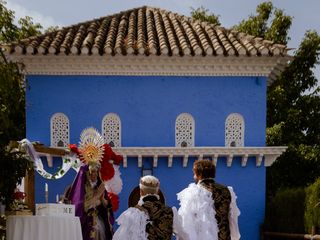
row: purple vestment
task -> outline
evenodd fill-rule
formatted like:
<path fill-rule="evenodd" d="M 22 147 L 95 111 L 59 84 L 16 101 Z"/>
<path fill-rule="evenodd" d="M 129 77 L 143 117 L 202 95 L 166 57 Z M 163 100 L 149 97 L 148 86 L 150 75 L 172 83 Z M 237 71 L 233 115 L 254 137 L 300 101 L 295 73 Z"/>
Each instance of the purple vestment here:
<path fill-rule="evenodd" d="M 106 191 L 104 193 L 104 197 L 109 203 L 107 207 L 102 204 L 95 207 L 96 208 L 91 208 L 86 211 L 84 206 L 85 202 L 86 187 L 87 177 L 87 173 L 89 169 L 87 165 L 81 167 L 71 187 L 69 195 L 69 199 L 71 203 L 75 205 L 75 215 L 80 217 L 81 224 L 82 228 L 83 240 L 93 240 L 97 239 L 94 234 L 95 231 L 94 226 L 98 217 L 103 223 L 103 227 L 106 238 L 100 240 L 108 240 L 112 239 L 113 232 L 112 227 L 114 223 L 114 219 L 111 204 Z M 99 178 L 96 188 L 100 185 L 101 182 Z"/>

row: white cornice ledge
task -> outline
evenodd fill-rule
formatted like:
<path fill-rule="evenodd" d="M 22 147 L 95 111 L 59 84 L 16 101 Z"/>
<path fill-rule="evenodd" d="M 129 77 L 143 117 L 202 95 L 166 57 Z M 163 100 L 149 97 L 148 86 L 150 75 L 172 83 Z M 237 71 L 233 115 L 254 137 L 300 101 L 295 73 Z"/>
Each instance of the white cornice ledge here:
<path fill-rule="evenodd" d="M 123 56 L 96 56 L 70 55 L 66 56 L 60 55 L 27 55 L 13 54 L 7 56 L 10 60 L 24 63 L 26 74 L 35 75 L 104 75 L 155 76 L 225 76 L 263 76 L 272 78 L 278 74 L 278 70 L 288 62 L 289 57 L 277 56 L 270 57 L 270 56 L 251 57 L 245 56 L 205 56 L 186 56 L 182 57 L 178 56 L 137 56 L 133 55 Z"/>
<path fill-rule="evenodd" d="M 282 153 L 286 151 L 287 147 L 283 146 L 276 146 L 272 147 L 193 147 L 189 148 L 167 147 L 129 147 L 113 148 L 116 153 L 124 156 L 123 167 L 127 168 L 127 157 L 135 157 L 138 159 L 137 162 L 138 167 L 142 167 L 143 163 L 143 157 L 153 157 L 153 167 L 158 167 L 158 157 L 168 157 L 168 167 L 172 167 L 172 163 L 174 157 L 181 157 L 183 161 L 182 167 L 187 167 L 189 157 L 195 157 L 199 158 L 210 157 L 216 165 L 219 157 L 225 157 L 227 160 L 227 166 L 230 167 L 232 166 L 232 162 L 235 157 L 241 157 L 241 166 L 245 167 L 247 165 L 247 161 L 249 157 L 256 157 L 256 166 L 261 166 L 264 159 L 264 166 L 268 167 L 272 165 L 272 164 Z"/>

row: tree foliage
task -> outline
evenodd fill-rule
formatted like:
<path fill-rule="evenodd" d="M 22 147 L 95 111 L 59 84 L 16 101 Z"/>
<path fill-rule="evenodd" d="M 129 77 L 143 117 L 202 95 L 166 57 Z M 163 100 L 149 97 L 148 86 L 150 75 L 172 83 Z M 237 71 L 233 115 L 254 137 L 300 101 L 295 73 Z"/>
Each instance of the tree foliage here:
<path fill-rule="evenodd" d="M 287 145 L 288 149 L 275 163 L 268 171 L 268 181 L 269 191 L 273 192 L 282 187 L 286 187 L 307 186 L 316 180 L 320 175 L 320 127 L 319 123 L 320 113 L 320 98 L 318 94 L 317 80 L 312 70 L 319 61 L 320 37 L 315 31 L 308 31 L 298 50 L 295 52 L 293 60 L 277 80 L 269 87 L 268 98 L 268 106 L 267 121 L 268 125 L 267 138 L 268 145 Z"/>
<path fill-rule="evenodd" d="M 7 60 L 1 48 L 0 49 L 0 165 L 2 166 L 0 169 L 0 197 L 3 198 L 6 204 L 10 203 L 12 199 L 12 194 L 17 185 L 25 175 L 26 171 L 32 165 L 24 156 L 18 152 L 13 152 L 9 145 L 10 141 L 17 141 L 23 139 L 25 136 L 25 92 L 24 77 L 20 70 L 21 68 L 18 63 L 14 63 Z M 41 33 L 42 26 L 39 24 L 34 24 L 31 17 L 27 17 L 19 19 L 17 26 L 14 22 L 15 19 L 13 11 L 7 9 L 4 1 L 0 1 L 0 42 L 1 44 L 18 40 L 39 34 Z"/>
<path fill-rule="evenodd" d="M 267 172 L 267 179 L 268 193 L 274 195 L 277 190 L 281 188 L 305 186 L 312 183 L 320 174 L 320 145 L 320 125 L 317 123 L 320 116 L 320 99 L 318 94 L 317 81 L 313 71 L 319 60 L 320 40 L 320 36 L 314 31 L 307 31 L 304 38 L 287 67 L 282 73 L 271 85 L 268 89 L 267 102 L 267 145 L 284 145 L 289 146 L 287 150 Z M 257 14 L 251 16 L 246 20 L 241 21 L 239 25 L 234 27 L 236 30 L 240 31 L 274 41 L 275 43 L 286 44 L 289 39 L 288 33 L 292 21 L 292 17 L 285 15 L 283 11 L 275 8 L 271 2 L 264 2 L 257 7 Z"/>
<path fill-rule="evenodd" d="M 4 43 L 11 42 L 26 38 L 40 34 L 43 28 L 42 28 L 41 24 L 37 23 L 33 23 L 33 21 L 31 17 L 27 16 L 18 20 L 18 24 L 17 26 L 14 22 L 15 18 L 14 11 L 10 10 L 6 8 L 6 2 L 2 0 L 0 0 L 0 43 Z"/>
<path fill-rule="evenodd" d="M 291 188 L 287 189 L 283 189 L 277 192 L 273 198 L 266 202 L 266 216 L 264 224 L 264 230 L 269 231 L 281 232 L 292 233 L 305 233 L 304 224 L 305 205 L 306 193 L 305 188 Z"/>
<path fill-rule="evenodd" d="M 247 33 L 254 36 L 258 36 L 264 38 L 264 39 L 273 41 L 280 44 L 286 44 L 289 39 L 288 32 L 290 27 L 292 23 L 292 17 L 284 14 L 283 10 L 278 9 L 273 6 L 272 2 L 264 2 L 257 6 L 256 10 L 257 14 L 256 15 L 252 15 L 247 19 L 242 20 L 237 26 L 234 26 L 234 29 L 243 32 Z"/>
<path fill-rule="evenodd" d="M 316 178 L 320 176 L 320 101 L 318 81 L 313 72 L 315 66 L 319 63 L 320 43 L 320 37 L 316 31 L 307 31 L 298 49 L 294 52 L 293 57 L 284 71 L 268 88 L 267 101 L 267 145 L 288 146 L 287 150 L 267 171 L 267 187 L 268 195 L 274 195 L 278 189 L 290 187 L 301 187 L 306 186 L 314 182 Z M 283 10 L 278 9 L 274 7 L 271 1 L 264 2 L 257 6 L 256 13 L 243 20 L 232 28 L 235 30 L 266 39 L 281 44 L 286 44 L 289 39 L 288 32 L 292 23 L 292 17 L 285 14 Z M 208 10 L 202 9 L 200 19 L 207 20 Z"/>
<path fill-rule="evenodd" d="M 305 229 L 307 232 L 311 232 L 312 228 L 313 227 L 320 228 L 320 178 L 311 185 L 306 189 L 306 202 L 305 206 L 306 210 L 304 215 Z"/>
<path fill-rule="evenodd" d="M 197 20 L 204 21 L 211 23 L 215 25 L 221 25 L 220 21 L 219 20 L 219 15 L 214 15 L 213 13 L 209 14 L 209 10 L 202 6 L 196 9 L 192 8 L 191 14 L 192 18 Z"/>

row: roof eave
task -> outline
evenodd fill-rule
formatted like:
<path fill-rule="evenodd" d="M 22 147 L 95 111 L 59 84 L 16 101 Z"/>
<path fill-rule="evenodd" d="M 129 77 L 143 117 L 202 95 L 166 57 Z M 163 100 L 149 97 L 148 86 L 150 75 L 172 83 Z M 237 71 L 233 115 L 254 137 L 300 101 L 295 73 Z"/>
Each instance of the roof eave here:
<path fill-rule="evenodd" d="M 159 56 L 129 55 L 125 56 L 121 55 L 102 55 L 49 55 L 15 54 L 6 55 L 10 60 L 20 62 L 25 66 L 25 74 L 30 75 L 132 75 L 139 75 L 144 76 L 148 75 L 161 76 L 260 76 L 269 78 L 269 85 L 284 68 L 291 58 L 290 56 L 258 56 L 254 57 L 242 56 L 171 56 L 163 55 Z"/>

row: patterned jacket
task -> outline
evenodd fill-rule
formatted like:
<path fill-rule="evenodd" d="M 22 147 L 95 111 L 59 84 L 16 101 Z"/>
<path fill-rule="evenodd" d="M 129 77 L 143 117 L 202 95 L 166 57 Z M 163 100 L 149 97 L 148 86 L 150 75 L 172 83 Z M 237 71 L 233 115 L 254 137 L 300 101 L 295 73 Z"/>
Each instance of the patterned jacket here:
<path fill-rule="evenodd" d="M 173 232 L 173 212 L 171 208 L 166 206 L 158 200 L 156 196 L 149 195 L 142 199 L 144 203 L 140 206 L 138 205 L 135 207 L 145 212 L 149 216 L 147 225 L 146 226 L 146 231 L 148 234 L 148 240 L 170 240 Z"/>
<path fill-rule="evenodd" d="M 221 240 L 231 240 L 229 224 L 229 214 L 231 199 L 231 195 L 229 190 L 227 187 L 217 183 L 212 179 L 205 179 L 200 181 L 200 185 L 202 186 L 209 191 L 212 192 L 212 197 L 214 201 L 216 216 L 215 215 L 217 222 L 219 231 L 218 235 L 218 239 Z"/>

